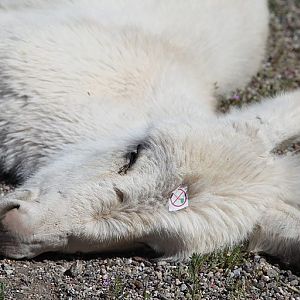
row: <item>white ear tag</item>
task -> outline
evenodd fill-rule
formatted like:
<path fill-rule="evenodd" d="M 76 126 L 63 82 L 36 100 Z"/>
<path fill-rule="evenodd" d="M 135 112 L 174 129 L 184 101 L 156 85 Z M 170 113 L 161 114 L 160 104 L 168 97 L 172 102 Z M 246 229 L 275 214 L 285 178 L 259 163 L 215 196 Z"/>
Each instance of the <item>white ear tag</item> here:
<path fill-rule="evenodd" d="M 188 198 L 187 187 L 185 186 L 183 187 L 179 187 L 173 191 L 169 199 L 169 211 L 175 211 L 180 210 L 186 207 L 188 207 Z"/>

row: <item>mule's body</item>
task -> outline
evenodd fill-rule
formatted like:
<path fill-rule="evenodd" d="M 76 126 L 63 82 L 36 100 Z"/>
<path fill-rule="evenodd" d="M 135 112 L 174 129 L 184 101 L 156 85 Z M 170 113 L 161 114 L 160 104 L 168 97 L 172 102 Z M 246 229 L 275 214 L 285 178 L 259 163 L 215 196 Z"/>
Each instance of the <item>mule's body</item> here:
<path fill-rule="evenodd" d="M 270 152 L 276 144 L 300 132 L 300 123 L 297 116 L 300 110 L 299 93 L 295 93 L 224 116 L 216 116 L 214 94 L 222 94 L 243 86 L 258 69 L 263 56 L 268 29 L 268 14 L 266 2 L 261 0 L 147 1 L 130 0 L 116 1 L 51 1 L 11 1 L 1 0 L 0 5 L 0 163 L 3 173 L 15 175 L 24 184 L 1 201 L 2 228 L 0 252 L 13 257 L 30 257 L 46 251 L 83 252 L 128 249 L 145 243 L 167 258 L 186 258 L 194 251 L 204 253 L 225 246 L 230 246 L 248 237 L 259 223 L 263 227 L 252 240 L 252 246 L 286 257 L 288 252 L 298 248 L 299 230 L 295 230 L 292 237 L 272 229 L 268 232 L 264 223 L 271 224 L 267 212 L 272 210 L 271 216 L 291 210 L 296 214 L 294 227 L 299 229 L 299 159 L 293 157 L 277 158 Z M 175 188 L 186 185 L 190 196 L 190 207 L 177 212 L 168 212 L 168 199 Z M 289 247 L 277 248 L 281 233 L 292 241 Z M 273 107 L 282 106 L 280 114 Z M 271 245 L 270 249 L 263 248 L 264 243 Z M 287 120 L 282 127 L 281 119 Z"/>
<path fill-rule="evenodd" d="M 122 1 L 113 4 L 109 1 L 78 1 L 76 6 L 71 0 L 62 5 L 55 1 L 50 4 L 45 1 L 25 1 L 26 7 L 13 10 L 8 8 L 15 7 L 14 1 L 7 1 L 6 10 L 1 10 L 1 80 L 2 96 L 0 117 L 6 132 L 0 136 L 1 144 L 11 144 L 2 158 L 5 171 L 18 168 L 25 176 L 29 175 L 45 157 L 61 148 L 64 144 L 78 142 L 84 139 L 100 139 L 104 136 L 111 136 L 113 130 L 139 126 L 142 122 L 162 117 L 189 115 L 196 109 L 203 113 L 211 112 L 214 104 L 212 97 L 215 86 L 220 94 L 242 86 L 256 72 L 263 57 L 267 32 L 267 11 L 264 1 L 241 1 L 231 0 L 222 4 L 218 1 L 181 1 L 177 3 L 156 1 Z M 24 128 L 31 129 L 24 132 Z"/>

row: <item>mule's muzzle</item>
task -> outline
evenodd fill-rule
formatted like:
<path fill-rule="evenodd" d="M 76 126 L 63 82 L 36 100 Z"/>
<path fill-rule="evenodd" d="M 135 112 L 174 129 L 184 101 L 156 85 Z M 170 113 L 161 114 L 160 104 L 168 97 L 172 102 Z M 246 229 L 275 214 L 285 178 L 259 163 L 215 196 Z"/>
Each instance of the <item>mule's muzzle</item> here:
<path fill-rule="evenodd" d="M 57 251 L 61 251 L 67 246 L 68 242 L 67 226 L 61 225 L 64 215 L 57 214 L 56 205 L 53 211 L 53 207 L 49 206 L 49 201 L 40 201 L 42 196 L 38 191 L 33 191 L 24 190 L 17 191 L 6 196 L 0 200 L 0 255 L 16 259 L 25 258 L 31 258 L 45 252 Z M 57 197 L 57 201 L 61 200 Z"/>
<path fill-rule="evenodd" d="M 30 252 L 26 245 L 26 241 L 29 241 L 33 233 L 30 227 L 26 222 L 26 219 L 28 216 L 25 202 L 21 200 L 14 200 L 9 198 L 3 199 L 0 203 L 0 254 L 4 256 L 15 258 L 21 258 L 30 256 Z"/>

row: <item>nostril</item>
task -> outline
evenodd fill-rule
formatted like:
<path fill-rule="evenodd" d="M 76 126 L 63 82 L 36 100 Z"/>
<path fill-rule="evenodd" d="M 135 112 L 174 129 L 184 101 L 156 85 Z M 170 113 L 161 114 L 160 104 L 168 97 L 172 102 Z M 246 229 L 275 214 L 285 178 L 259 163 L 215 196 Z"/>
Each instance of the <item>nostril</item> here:
<path fill-rule="evenodd" d="M 20 208 L 20 204 L 12 204 L 8 209 L 10 210 L 15 209 L 19 209 Z"/>
<path fill-rule="evenodd" d="M 1 203 L 0 210 L 0 218 L 1 218 L 8 212 L 14 209 L 18 209 L 20 208 L 20 204 L 13 202 L 11 203 Z"/>

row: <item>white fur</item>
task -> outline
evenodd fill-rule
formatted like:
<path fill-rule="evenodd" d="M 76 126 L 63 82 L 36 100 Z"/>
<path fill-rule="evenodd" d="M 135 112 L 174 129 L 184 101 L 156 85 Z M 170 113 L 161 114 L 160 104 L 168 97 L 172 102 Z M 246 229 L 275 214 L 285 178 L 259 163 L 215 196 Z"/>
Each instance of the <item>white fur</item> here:
<path fill-rule="evenodd" d="M 243 86 L 258 69 L 264 53 L 267 31 L 268 15 L 266 2 L 261 0 L 205 0 L 173 1 L 139 0 L 99 1 L 93 0 L 63 1 L 30 0 L 16 1 L 0 0 L 0 148 L 1 166 L 4 173 L 12 173 L 23 181 L 23 185 L 0 201 L 2 224 L 0 252 L 12 257 L 31 257 L 47 251 L 81 252 L 124 250 L 147 244 L 166 259 L 186 259 L 194 252 L 205 253 L 240 242 L 252 235 L 252 246 L 286 257 L 295 250 L 278 248 L 275 236 L 281 235 L 280 241 L 286 237 L 293 241 L 285 247 L 298 247 L 300 230 L 290 232 L 275 224 L 292 207 L 299 211 L 300 158 L 291 156 L 277 157 L 271 151 L 278 143 L 299 133 L 300 93 L 294 92 L 220 117 L 215 114 L 215 96 Z M 168 212 L 168 200 L 172 191 L 180 185 L 187 185 L 190 199 L 189 208 L 176 212 Z M 135 163 L 126 174 L 118 171 L 128 163 L 128 153 L 134 152 L 140 143 L 142 146 Z M 295 223 L 283 218 L 284 226 L 299 226 L 297 211 Z M 263 247 L 265 239 L 273 244 L 269 248 Z"/>

